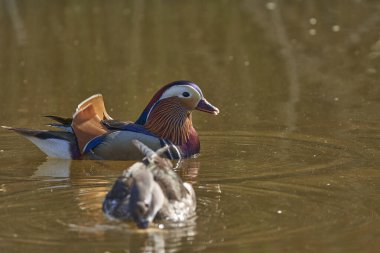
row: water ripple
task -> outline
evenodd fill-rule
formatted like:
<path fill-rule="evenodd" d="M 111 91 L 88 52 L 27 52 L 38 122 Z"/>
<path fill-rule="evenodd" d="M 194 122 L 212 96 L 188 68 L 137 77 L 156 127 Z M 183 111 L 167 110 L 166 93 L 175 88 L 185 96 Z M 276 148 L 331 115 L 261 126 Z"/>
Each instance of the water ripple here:
<path fill-rule="evenodd" d="M 3 222 L 0 234 L 0 241 L 10 245 L 17 243 L 21 249 L 40 249 L 44 246 L 65 247 L 65 241 L 69 240 L 75 245 L 81 245 L 98 252 L 119 250 L 158 251 L 214 250 L 252 247 L 268 240 L 274 246 L 278 240 L 291 240 L 310 234 L 318 234 L 330 241 L 327 231 L 344 236 L 354 236 L 356 230 L 365 230 L 379 218 L 378 196 L 358 182 L 358 176 L 368 186 L 377 188 L 375 170 L 365 165 L 367 155 L 358 144 L 337 140 L 299 134 L 263 133 L 252 134 L 231 132 L 226 134 L 206 133 L 202 135 L 202 156 L 182 161 L 177 171 L 184 181 L 192 183 L 197 195 L 197 214 L 194 218 L 182 223 L 161 222 L 146 231 L 139 231 L 133 223 L 108 220 L 101 212 L 101 202 L 114 180 L 131 162 L 68 161 L 54 160 L 40 161 L 31 167 L 28 161 L 18 161 L 16 168 L 8 169 L 0 184 L 0 218 Z M 374 176 L 365 178 L 359 171 Z M 10 226 L 15 221 L 18 226 Z"/>

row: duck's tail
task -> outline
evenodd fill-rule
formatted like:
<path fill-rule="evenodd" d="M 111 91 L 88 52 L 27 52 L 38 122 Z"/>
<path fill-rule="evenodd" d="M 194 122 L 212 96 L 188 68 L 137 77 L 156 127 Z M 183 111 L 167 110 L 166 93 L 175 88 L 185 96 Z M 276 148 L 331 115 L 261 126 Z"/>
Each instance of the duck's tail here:
<path fill-rule="evenodd" d="M 48 115 L 44 117 L 46 117 L 55 121 L 56 121 L 56 123 L 52 123 L 46 124 L 48 126 L 58 128 L 64 130 L 64 131 L 73 133 L 72 127 L 71 126 L 73 119 L 71 118 L 65 118 L 58 116 L 52 115 Z"/>
<path fill-rule="evenodd" d="M 65 131 L 57 131 L 35 130 L 23 128 L 17 128 L 2 126 L 3 128 L 14 131 L 28 139 L 38 147 L 42 151 L 49 156 L 52 157 L 67 159 L 78 159 L 81 155 L 87 143 L 93 139 L 109 131 L 107 127 L 102 124 L 102 120 L 113 120 L 107 113 L 105 109 L 103 98 L 101 94 L 97 94 L 88 98 L 79 104 L 72 118 L 65 118 L 51 115 L 45 116 L 57 122 L 48 125 Z"/>
<path fill-rule="evenodd" d="M 75 135 L 71 132 L 39 130 L 35 130 L 23 128 L 15 128 L 4 126 L 2 128 L 13 131 L 23 136 L 29 140 L 48 156 L 51 157 L 66 159 L 75 159 L 79 158 L 80 154 L 77 143 Z"/>

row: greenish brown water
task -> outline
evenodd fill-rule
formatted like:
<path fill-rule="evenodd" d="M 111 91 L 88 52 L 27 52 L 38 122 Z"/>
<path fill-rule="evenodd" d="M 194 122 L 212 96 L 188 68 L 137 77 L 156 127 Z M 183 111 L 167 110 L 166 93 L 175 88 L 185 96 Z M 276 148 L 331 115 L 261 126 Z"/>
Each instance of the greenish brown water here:
<path fill-rule="evenodd" d="M 175 80 L 187 79 L 198 83 L 208 100 L 220 108 L 221 113 L 218 118 L 195 111 L 194 123 L 201 136 L 202 152 L 201 157 L 184 161 L 178 171 L 184 180 L 193 183 L 198 199 L 197 217 L 184 223 L 164 223 L 165 229 L 156 228 L 140 231 L 130 224 L 111 221 L 104 217 L 100 208 L 104 195 L 115 179 L 132 162 L 72 161 L 48 159 L 28 141 L 7 131 L 0 131 L 0 252 L 187 252 L 377 252 L 380 245 L 380 85 L 380 2 L 367 0 L 253 1 L 248 0 L 194 1 L 53 1 L 45 0 L 25 1 L 2 0 L 0 7 L 0 124 L 20 127 L 43 128 L 48 121 L 40 116 L 52 114 L 70 116 L 78 102 L 95 93 L 104 94 L 109 113 L 116 119 L 135 120 L 159 86 Z"/>

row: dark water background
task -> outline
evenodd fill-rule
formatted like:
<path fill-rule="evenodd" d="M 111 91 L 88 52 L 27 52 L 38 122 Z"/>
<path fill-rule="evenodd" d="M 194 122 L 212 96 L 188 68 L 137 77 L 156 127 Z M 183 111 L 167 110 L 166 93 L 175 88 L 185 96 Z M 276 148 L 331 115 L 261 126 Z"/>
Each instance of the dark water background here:
<path fill-rule="evenodd" d="M 48 159 L 28 141 L 5 130 L 0 131 L 0 252 L 183 252 L 187 251 L 230 252 L 378 252 L 380 245 L 380 114 L 380 2 L 373 0 L 299 0 L 267 1 L 263 0 L 177 1 L 164 0 L 100 1 L 0 0 L 0 125 L 41 128 L 48 122 L 42 115 L 54 114 L 69 116 L 80 101 L 95 93 L 103 93 L 109 113 L 116 119 L 135 120 L 155 91 L 163 85 L 174 80 L 187 79 L 198 83 L 209 101 L 219 107 L 221 113 L 217 118 L 198 112 L 194 113 L 194 123 L 201 136 L 202 152 L 200 158 L 185 160 L 178 171 L 184 180 L 192 182 L 198 197 L 197 217 L 187 222 L 178 224 L 163 224 L 164 228 L 154 227 L 146 231 L 139 231 L 132 224 L 112 222 L 105 218 L 100 209 L 102 200 L 113 181 L 131 162 L 69 161 Z"/>

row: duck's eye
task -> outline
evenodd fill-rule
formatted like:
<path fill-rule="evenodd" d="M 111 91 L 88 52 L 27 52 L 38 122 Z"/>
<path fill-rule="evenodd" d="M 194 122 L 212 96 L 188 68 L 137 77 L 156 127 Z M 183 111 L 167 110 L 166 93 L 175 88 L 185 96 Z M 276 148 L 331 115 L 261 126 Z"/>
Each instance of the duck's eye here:
<path fill-rule="evenodd" d="M 188 92 L 184 92 L 182 93 L 183 97 L 189 97 L 190 95 L 190 93 Z"/>

